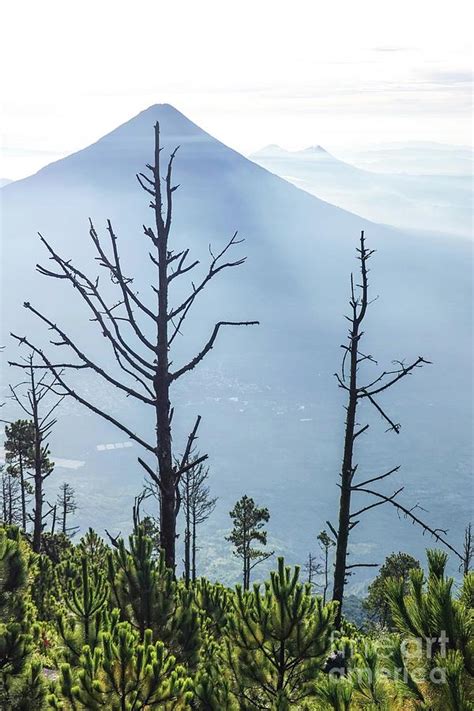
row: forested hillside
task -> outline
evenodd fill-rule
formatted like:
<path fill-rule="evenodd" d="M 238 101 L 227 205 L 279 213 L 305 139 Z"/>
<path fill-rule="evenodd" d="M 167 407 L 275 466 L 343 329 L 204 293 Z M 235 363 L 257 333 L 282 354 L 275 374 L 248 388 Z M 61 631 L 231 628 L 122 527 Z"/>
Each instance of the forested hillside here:
<path fill-rule="evenodd" d="M 428 551 L 428 576 L 416 566 L 406 579 L 387 578 L 384 592 L 391 617 L 390 629 L 377 626 L 366 632 L 343 620 L 339 630 L 335 630 L 336 605 L 312 594 L 311 585 L 303 583 L 298 569 L 291 569 L 280 558 L 267 582 L 250 590 L 234 589 L 201 578 L 191 583 L 175 579 L 140 523 L 128 542 L 118 538 L 110 548 L 92 529 L 74 546 L 63 533 L 45 537 L 43 554 L 34 555 L 26 538 L 14 527 L 0 528 L 0 703 L 2 709 L 32 711 L 44 709 L 204 709 L 208 711 L 267 709 L 273 711 L 295 710 L 422 709 L 461 711 L 470 710 L 473 686 L 472 608 L 474 580 L 472 572 L 465 577 L 462 587 L 455 589 L 445 574 L 446 555 L 438 551 Z"/>

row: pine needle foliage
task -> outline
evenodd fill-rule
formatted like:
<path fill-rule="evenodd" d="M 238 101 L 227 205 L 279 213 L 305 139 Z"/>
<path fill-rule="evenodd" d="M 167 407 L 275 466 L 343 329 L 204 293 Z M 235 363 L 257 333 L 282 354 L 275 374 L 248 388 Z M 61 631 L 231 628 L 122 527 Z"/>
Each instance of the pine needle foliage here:
<path fill-rule="evenodd" d="M 277 572 L 272 572 L 270 582 L 265 584 L 263 591 L 256 584 L 251 592 L 245 592 L 238 586 L 234 600 L 234 610 L 229 619 L 229 660 L 233 672 L 241 709 L 259 708 L 280 711 L 286 711 L 313 693 L 316 675 L 324 666 L 330 647 L 330 638 L 336 613 L 336 604 L 330 603 L 324 606 L 321 598 L 312 596 L 310 587 L 299 582 L 299 567 L 292 570 L 284 565 L 284 559 L 279 558 Z"/>

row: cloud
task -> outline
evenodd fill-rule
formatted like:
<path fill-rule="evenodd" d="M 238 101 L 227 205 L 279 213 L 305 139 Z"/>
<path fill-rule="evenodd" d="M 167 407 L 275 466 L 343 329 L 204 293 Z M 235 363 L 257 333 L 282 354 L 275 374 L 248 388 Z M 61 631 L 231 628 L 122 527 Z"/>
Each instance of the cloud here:
<path fill-rule="evenodd" d="M 426 79 L 431 83 L 445 86 L 450 85 L 466 84 L 471 85 L 473 80 L 473 75 L 472 71 L 462 70 L 445 71 L 440 70 L 432 72 L 426 75 Z"/>
<path fill-rule="evenodd" d="M 402 52 L 413 51 L 413 48 L 406 47 L 388 46 L 379 46 L 381 47 L 376 47 L 372 48 L 373 53 L 374 52 Z"/>

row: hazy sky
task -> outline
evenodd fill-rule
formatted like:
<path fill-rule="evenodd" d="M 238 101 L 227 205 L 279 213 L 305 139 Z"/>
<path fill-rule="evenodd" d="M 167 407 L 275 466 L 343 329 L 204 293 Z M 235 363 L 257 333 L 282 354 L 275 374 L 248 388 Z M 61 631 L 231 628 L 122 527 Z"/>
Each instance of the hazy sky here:
<path fill-rule="evenodd" d="M 271 142 L 293 149 L 319 143 L 328 148 L 365 146 L 387 141 L 426 140 L 468 145 L 472 140 L 472 21 L 469 0 L 384 0 L 286 0 L 203 0 L 197 1 L 128 0 L 17 0 L 2 4 L 1 23 L 2 162 L 0 177 L 19 178 L 64 155 L 83 147 L 153 103 L 170 102 L 208 131 L 244 154 Z"/>

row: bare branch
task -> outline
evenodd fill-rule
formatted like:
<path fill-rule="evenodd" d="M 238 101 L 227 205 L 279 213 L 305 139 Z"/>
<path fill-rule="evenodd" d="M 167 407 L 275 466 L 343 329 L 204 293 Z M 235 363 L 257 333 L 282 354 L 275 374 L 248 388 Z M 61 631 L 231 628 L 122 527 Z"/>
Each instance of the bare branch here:
<path fill-rule="evenodd" d="M 420 355 L 411 365 L 406 367 L 402 365 L 402 368 L 397 373 L 396 377 L 395 377 L 383 385 L 370 392 L 367 388 L 363 388 L 359 397 L 372 397 L 377 394 L 382 392 L 394 385 L 394 384 L 408 375 L 416 368 L 421 367 L 427 364 L 431 364 L 431 362 L 426 360 Z"/>
<path fill-rule="evenodd" d="M 237 232 L 236 232 L 218 255 L 215 257 L 210 249 L 212 260 L 208 272 L 199 285 L 194 287 L 192 293 L 181 303 L 182 304 L 169 312 L 169 319 L 171 320 L 184 311 L 189 309 L 198 295 L 203 290 L 210 280 L 223 270 L 241 265 L 246 261 L 246 257 L 230 262 L 219 264 L 219 262 L 231 247 L 240 244 L 244 240 L 236 240 Z"/>
<path fill-rule="evenodd" d="M 196 365 L 200 363 L 210 350 L 212 349 L 220 329 L 223 326 L 240 326 L 259 325 L 259 321 L 247 321 L 239 322 L 221 321 L 216 324 L 208 341 L 200 352 L 187 364 L 173 373 L 170 373 L 170 382 L 175 381 L 185 373 L 193 369 Z"/>
<path fill-rule="evenodd" d="M 354 564 L 348 565 L 346 566 L 346 570 L 348 570 L 356 568 L 372 568 L 379 567 L 380 564 L 376 563 L 356 563 L 358 564 Z"/>
<path fill-rule="evenodd" d="M 68 386 L 59 374 L 57 370 L 57 366 L 53 364 L 49 360 L 41 350 L 35 346 L 24 337 L 20 337 L 12 333 L 11 336 L 21 344 L 26 344 L 33 352 L 37 354 L 55 377 L 59 385 L 62 387 L 66 394 L 71 396 L 80 403 L 93 412 L 117 427 L 135 441 L 149 451 L 155 453 L 155 448 L 133 432 L 115 418 L 100 409 L 87 400 L 76 393 L 73 389 Z M 16 362 L 9 362 L 9 365 L 16 367 L 24 368 L 24 365 Z"/>
<path fill-rule="evenodd" d="M 391 497 L 385 497 L 384 500 L 378 501 L 370 505 L 365 506 L 357 511 L 350 514 L 350 519 L 355 518 L 368 511 L 374 508 L 389 502 L 393 502 L 394 499 L 403 491 L 404 487 L 400 487 L 398 490 L 393 493 Z M 358 491 L 365 491 L 365 489 L 357 488 Z"/>
<path fill-rule="evenodd" d="M 74 352 L 87 368 L 91 369 L 105 380 L 129 395 L 145 403 L 154 405 L 155 400 L 150 398 L 127 386 L 111 376 L 97 364 L 89 359 L 75 344 L 67 335 L 66 333 L 29 303 L 25 302 L 24 306 L 42 321 L 48 325 L 49 329 L 58 334 L 61 338 L 63 344 L 68 346 Z M 65 369 L 78 369 L 78 364 L 62 364 L 61 367 Z"/>
<path fill-rule="evenodd" d="M 374 477 L 359 483 L 352 487 L 352 490 L 356 490 L 360 487 L 362 487 L 372 483 L 386 478 L 396 472 L 400 470 L 400 464 L 389 471 L 379 476 Z"/>
<path fill-rule="evenodd" d="M 391 497 L 387 497 L 379 492 L 369 489 L 362 488 L 358 490 L 370 494 L 381 499 L 383 503 L 390 503 L 397 509 L 403 513 L 405 517 L 410 519 L 422 528 L 424 532 L 428 533 L 434 537 L 436 541 L 441 543 L 446 547 L 460 559 L 462 560 L 463 558 L 462 554 L 457 551 L 446 539 L 447 530 L 439 528 L 432 528 L 412 513 L 416 506 L 409 509 L 398 502 Z"/>

